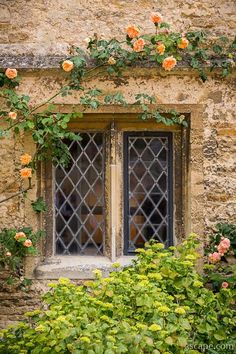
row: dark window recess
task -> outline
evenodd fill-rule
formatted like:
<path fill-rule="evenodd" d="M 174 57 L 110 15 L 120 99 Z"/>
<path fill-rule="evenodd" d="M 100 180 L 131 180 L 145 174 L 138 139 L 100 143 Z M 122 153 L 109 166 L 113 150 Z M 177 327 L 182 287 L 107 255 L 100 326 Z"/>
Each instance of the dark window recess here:
<path fill-rule="evenodd" d="M 58 165 L 55 169 L 55 230 L 56 238 L 55 242 L 56 254 L 65 255 L 72 255 L 76 254 L 83 255 L 102 255 L 104 248 L 105 231 L 104 222 L 104 137 L 103 133 L 98 132 L 96 133 L 81 133 L 82 141 L 68 143 L 69 150 L 71 157 L 71 161 L 68 167 L 64 168 Z"/>
<path fill-rule="evenodd" d="M 125 231 L 124 253 L 129 254 L 134 252 L 136 248 L 144 247 L 144 243 L 152 239 L 164 243 L 166 247 L 172 244 L 172 154 L 172 137 L 171 133 L 143 133 L 124 133 L 124 140 L 124 233 Z"/>

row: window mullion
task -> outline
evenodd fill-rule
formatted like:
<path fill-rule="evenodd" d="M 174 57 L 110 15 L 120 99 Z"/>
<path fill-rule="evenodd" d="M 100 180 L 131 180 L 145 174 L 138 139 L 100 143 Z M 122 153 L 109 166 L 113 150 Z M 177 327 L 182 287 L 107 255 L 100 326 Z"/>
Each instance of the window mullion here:
<path fill-rule="evenodd" d="M 117 157 L 117 132 L 114 120 L 110 128 L 110 222 L 111 240 L 110 238 L 111 244 L 111 260 L 114 262 L 116 258 L 116 252 L 117 244 L 116 240 L 118 227 L 118 219 L 119 215 L 117 211 L 118 211 L 118 193 L 117 195 L 118 188 Z"/>

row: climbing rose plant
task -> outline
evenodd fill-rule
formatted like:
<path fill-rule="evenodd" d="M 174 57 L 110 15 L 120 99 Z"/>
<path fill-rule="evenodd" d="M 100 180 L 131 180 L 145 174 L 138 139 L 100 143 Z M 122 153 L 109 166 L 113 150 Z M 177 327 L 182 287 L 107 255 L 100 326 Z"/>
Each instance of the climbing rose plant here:
<path fill-rule="evenodd" d="M 24 260 L 25 256 L 30 255 L 38 255 L 37 246 L 37 242 L 44 236 L 44 232 L 42 231 L 33 232 L 32 228 L 28 227 L 18 229 L 3 229 L 0 233 L 0 271 L 3 272 L 0 282 L 0 287 L 18 287 L 22 289 L 22 290 L 26 290 L 26 286 L 31 284 L 30 280 L 24 277 Z"/>
<path fill-rule="evenodd" d="M 182 63 L 196 69 L 199 73 L 201 78 L 204 82 L 207 77 L 207 71 L 203 68 L 207 66 L 212 70 L 216 68 L 222 69 L 222 77 L 227 76 L 231 71 L 234 65 L 236 41 L 230 42 L 227 37 L 220 37 L 210 44 L 205 33 L 200 31 L 181 33 L 170 31 L 170 25 L 164 21 L 163 16 L 159 13 L 153 13 L 150 18 L 155 28 L 154 34 L 146 34 L 142 32 L 140 27 L 132 24 L 127 26 L 125 40 L 99 38 L 97 35 L 87 40 L 87 51 L 77 48 L 71 48 L 70 52 L 75 53 L 62 62 L 62 69 L 69 74 L 68 81 L 51 97 L 36 106 L 32 106 L 29 95 L 18 95 L 14 89 L 19 85 L 20 80 L 17 70 L 10 67 L 0 74 L 0 97 L 4 98 L 8 109 L 0 112 L 8 125 L 6 129 L 0 130 L 1 136 L 8 136 L 10 131 L 17 133 L 21 131 L 31 131 L 33 139 L 37 147 L 35 154 L 32 158 L 32 171 L 25 169 L 24 177 L 35 171 L 37 161 L 51 159 L 53 163 L 67 164 L 70 157 L 67 145 L 63 143 L 63 139 L 75 140 L 81 138 L 76 134 L 68 131 L 69 120 L 79 118 L 87 108 L 97 109 L 101 105 L 117 104 L 124 106 L 128 104 L 123 94 L 119 92 L 106 95 L 97 87 L 86 91 L 84 83 L 95 76 L 107 74 L 112 78 L 122 76 L 122 71 L 131 66 L 149 65 L 160 67 L 167 72 L 171 71 Z M 140 92 L 131 104 L 141 108 L 140 118 L 144 120 L 154 119 L 159 123 L 163 123 L 167 125 L 178 124 L 187 127 L 187 121 L 185 116 L 173 110 L 164 112 L 163 108 L 158 108 L 158 103 L 155 97 Z M 81 106 L 81 111 L 68 114 L 57 113 L 58 107 L 51 103 L 58 96 L 66 96 L 76 90 L 80 92 L 79 102 Z M 39 111 L 44 106 L 43 112 Z"/>
<path fill-rule="evenodd" d="M 226 288 L 236 289 L 236 225 L 232 224 L 222 224 L 220 223 L 216 225 L 215 232 L 210 238 L 209 243 L 205 249 L 205 253 L 208 259 L 208 263 L 205 264 L 204 269 L 205 277 L 207 282 L 212 285 L 213 289 L 217 292 L 221 287 Z"/>

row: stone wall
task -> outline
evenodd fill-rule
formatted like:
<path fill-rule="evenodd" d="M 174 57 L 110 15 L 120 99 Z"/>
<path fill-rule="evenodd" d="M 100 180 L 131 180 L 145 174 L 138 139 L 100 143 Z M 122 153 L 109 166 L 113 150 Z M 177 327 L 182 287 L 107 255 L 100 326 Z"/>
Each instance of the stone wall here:
<path fill-rule="evenodd" d="M 161 0 L 72 0 L 68 2 L 61 0 L 16 0 L 0 0 L 0 51 L 12 54 L 37 54 L 43 55 L 50 54 L 65 54 L 67 47 L 71 45 L 80 45 L 84 39 L 96 33 L 100 34 L 104 33 L 108 37 L 120 37 L 129 23 L 135 23 L 141 25 L 144 32 L 152 31 L 153 26 L 149 19 L 151 11 L 160 11 L 164 17 L 172 26 L 174 30 L 183 31 L 194 29 L 210 31 L 217 35 L 234 35 L 235 17 L 235 0 L 183 0 L 175 0 L 169 1 Z"/>
<path fill-rule="evenodd" d="M 23 54 L 27 56 L 37 55 L 44 56 L 48 69 L 21 70 L 22 82 L 18 91 L 29 94 L 35 103 L 40 102 L 54 93 L 67 76 L 57 68 L 54 60 L 51 70 L 48 55 L 67 55 L 67 48 L 71 45 L 84 45 L 83 40 L 95 32 L 119 37 L 128 23 L 142 24 L 144 32 L 151 30 L 152 24 L 148 21 L 151 11 L 159 10 L 174 29 L 182 31 L 193 29 L 208 29 L 216 35 L 233 35 L 234 28 L 235 1 L 206 0 L 198 1 L 189 0 L 183 1 L 113 1 L 105 0 L 69 1 L 26 1 L 0 0 L 0 50 L 2 54 L 13 56 Z M 111 79 L 101 77 L 87 83 L 88 87 L 96 86 L 107 92 L 122 91 L 128 101 L 131 102 L 135 94 L 141 91 L 156 96 L 159 103 L 166 107 L 172 106 L 184 113 L 190 113 L 191 121 L 191 159 L 189 189 L 191 230 L 202 234 L 203 240 L 216 222 L 225 221 L 236 222 L 236 158 L 235 76 L 223 79 L 216 75 L 210 77 L 206 83 L 202 83 L 193 71 L 177 70 L 167 74 L 155 69 L 134 69 L 125 74 L 127 81 L 118 87 Z M 34 148 L 30 135 L 0 140 L 1 169 L 0 174 L 0 198 L 4 198 L 17 191 L 22 184 L 18 176 L 20 154 L 24 151 L 30 153 Z M 30 293 L 24 293 L 7 290 L 0 292 L 1 306 L 1 316 L 0 325 L 4 326 L 9 322 L 18 320 L 25 311 L 37 306 L 39 293 L 45 290 L 47 281 L 35 279 Z M 29 202 L 20 196 L 0 205 L 0 219 L 1 227 L 17 227 L 30 224 L 36 229 L 40 222 L 31 209 Z M 58 98 L 56 103 L 65 103 L 65 109 L 71 110 L 73 104 L 77 104 L 79 96 L 73 95 L 62 100 Z M 35 188 L 30 192 L 29 198 L 35 199 L 41 181 L 34 179 Z M 42 63 L 34 66 L 43 67 Z M 26 61 L 31 69 L 30 61 Z"/>

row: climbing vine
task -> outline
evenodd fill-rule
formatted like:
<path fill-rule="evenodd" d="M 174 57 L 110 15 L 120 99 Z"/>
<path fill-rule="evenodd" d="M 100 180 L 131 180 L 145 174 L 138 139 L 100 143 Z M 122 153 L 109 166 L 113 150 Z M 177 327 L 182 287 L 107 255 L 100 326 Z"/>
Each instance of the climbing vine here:
<path fill-rule="evenodd" d="M 55 164 L 67 165 L 70 158 L 68 148 L 63 140 L 80 140 L 80 136 L 68 130 L 68 125 L 71 119 L 82 117 L 84 111 L 88 108 L 97 110 L 101 105 L 113 105 L 128 106 L 127 102 L 123 94 L 118 91 L 113 94 L 105 94 L 98 86 L 86 91 L 85 82 L 99 75 L 108 75 L 112 79 L 122 79 L 122 73 L 130 67 L 135 66 L 159 67 L 163 71 L 169 72 L 175 68 L 186 66 L 198 71 L 201 81 L 206 81 L 208 73 L 217 69 L 221 71 L 221 76 L 225 77 L 231 73 L 234 66 L 236 43 L 235 39 L 231 42 L 227 37 L 223 36 L 213 40 L 208 38 L 206 34 L 200 31 L 181 33 L 171 31 L 169 26 L 158 12 L 150 16 L 155 28 L 152 34 L 143 34 L 139 26 L 131 25 L 127 27 L 124 39 L 105 39 L 95 35 L 87 40 L 87 51 L 74 47 L 70 49 L 71 55 L 61 63 L 62 68 L 68 75 L 66 82 L 56 93 L 43 102 L 33 106 L 30 96 L 26 94 L 18 94 L 16 90 L 20 83 L 20 77 L 15 67 L 0 71 L 0 97 L 3 103 L 0 115 L 5 123 L 0 131 L 0 137 L 6 137 L 23 132 L 30 132 L 36 147 L 34 155 L 25 154 L 21 155 L 21 168 L 19 173 L 21 178 L 28 181 L 28 187 L 17 193 L 0 201 L 2 203 L 21 194 L 25 196 L 28 190 L 32 188 L 31 182 L 32 176 L 36 169 L 38 161 L 50 160 Z M 137 107 L 141 111 L 140 119 L 144 120 L 155 119 L 157 123 L 162 123 L 168 125 L 178 124 L 187 128 L 187 121 L 184 115 L 173 110 L 169 111 L 159 107 L 156 98 L 140 91 L 134 98 L 134 102 L 128 103 Z M 80 94 L 79 103 L 82 109 L 78 112 L 68 113 L 60 113 L 58 107 L 54 104 L 54 100 L 58 95 L 63 97 L 73 93 L 77 90 Z M 44 200 L 40 199 L 30 202 L 35 212 L 46 211 Z M 9 265 L 9 251 L 5 249 L 1 251 Z"/>
<path fill-rule="evenodd" d="M 203 82 L 207 79 L 207 72 L 219 68 L 223 77 L 231 73 L 234 63 L 236 44 L 235 40 L 231 43 L 227 37 L 223 36 L 213 40 L 207 40 L 207 35 L 201 31 L 189 32 L 183 34 L 171 31 L 168 23 L 164 22 L 161 14 L 155 13 L 151 17 L 154 27 L 154 34 L 143 34 L 138 26 L 129 25 L 126 30 L 126 36 L 122 41 L 114 38 L 107 40 L 95 35 L 87 40 L 87 50 L 85 51 L 80 48 L 71 48 L 71 56 L 62 62 L 62 69 L 69 73 L 67 82 L 54 95 L 38 105 L 32 106 L 29 95 L 20 95 L 14 90 L 20 84 L 20 79 L 16 69 L 9 69 L 0 73 L 0 95 L 5 101 L 7 108 L 0 112 L 8 125 L 6 129 L 0 130 L 0 136 L 8 136 L 11 131 L 17 134 L 21 131 L 30 131 L 37 148 L 28 168 L 35 170 L 37 161 L 49 159 L 55 164 L 59 163 L 64 165 L 68 163 L 69 157 L 67 146 L 63 143 L 63 139 L 75 140 L 81 138 L 68 130 L 68 124 L 72 118 L 81 117 L 87 108 L 97 109 L 99 106 L 112 104 L 124 106 L 129 105 L 121 92 L 106 95 L 97 87 L 86 91 L 84 83 L 94 76 L 108 74 L 111 78 L 122 77 L 122 72 L 130 66 L 143 66 L 147 65 L 159 67 L 168 72 L 181 65 L 187 65 L 197 70 Z M 140 91 L 130 105 L 138 106 L 141 110 L 140 119 L 145 120 L 153 118 L 159 123 L 163 123 L 167 125 L 177 124 L 187 127 L 185 116 L 173 110 L 165 111 L 159 107 L 156 98 Z M 65 114 L 57 112 L 57 108 L 52 101 L 58 96 L 68 96 L 75 90 L 80 92 L 79 102 L 82 108 L 80 112 L 69 113 Z M 40 107 L 46 107 L 43 112 L 38 113 Z"/>

